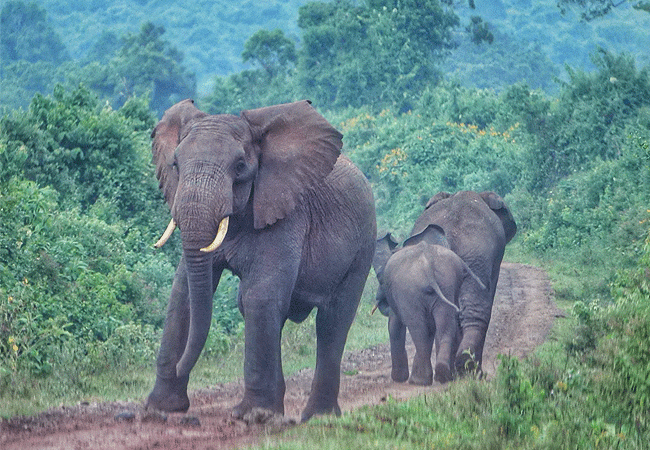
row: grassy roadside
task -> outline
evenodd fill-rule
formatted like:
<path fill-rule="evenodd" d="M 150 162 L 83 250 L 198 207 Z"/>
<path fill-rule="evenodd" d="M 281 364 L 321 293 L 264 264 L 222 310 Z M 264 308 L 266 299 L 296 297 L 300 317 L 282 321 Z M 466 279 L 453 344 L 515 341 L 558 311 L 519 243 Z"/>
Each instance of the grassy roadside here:
<path fill-rule="evenodd" d="M 119 346 L 111 350 L 114 354 L 102 356 L 91 361 L 79 351 L 63 352 L 59 362 L 50 376 L 40 378 L 16 379 L 9 385 L 0 387 L 0 416 L 5 418 L 17 415 L 33 415 L 50 408 L 65 404 L 69 405 L 81 402 L 97 402 L 122 400 L 138 402 L 145 400 L 155 380 L 155 356 L 157 347 L 152 348 L 145 363 L 137 364 L 121 361 L 125 346 Z M 232 381 L 243 376 L 243 334 L 241 331 L 230 339 L 230 351 L 225 354 L 203 354 L 192 372 L 189 390 L 207 388 L 215 384 Z M 302 324 L 287 322 L 283 331 L 282 348 L 284 372 L 288 376 L 306 367 L 315 367 L 315 311 Z M 376 288 L 376 280 L 371 272 L 354 324 L 351 329 L 346 350 L 357 350 L 370 347 L 387 340 L 385 320 L 378 315 L 370 316 Z M 158 346 L 159 336 L 149 336 L 149 341 Z M 92 363 L 98 360 L 104 361 L 103 365 L 97 366 Z M 109 349 L 102 349 L 106 354 Z"/>

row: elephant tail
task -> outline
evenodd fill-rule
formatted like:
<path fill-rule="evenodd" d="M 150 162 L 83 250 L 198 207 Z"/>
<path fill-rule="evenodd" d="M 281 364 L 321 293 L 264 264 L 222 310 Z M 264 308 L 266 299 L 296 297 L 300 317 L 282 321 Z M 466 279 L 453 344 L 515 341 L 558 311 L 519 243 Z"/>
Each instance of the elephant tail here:
<path fill-rule="evenodd" d="M 478 276 L 474 273 L 466 262 L 461 259 L 462 264 L 465 270 L 479 285 L 482 289 L 486 290 L 488 289 Z"/>
<path fill-rule="evenodd" d="M 432 282 L 431 286 L 435 292 L 440 298 L 442 301 L 450 306 L 458 313 L 460 312 L 460 308 L 448 299 L 446 297 L 441 290 L 437 282 Z"/>

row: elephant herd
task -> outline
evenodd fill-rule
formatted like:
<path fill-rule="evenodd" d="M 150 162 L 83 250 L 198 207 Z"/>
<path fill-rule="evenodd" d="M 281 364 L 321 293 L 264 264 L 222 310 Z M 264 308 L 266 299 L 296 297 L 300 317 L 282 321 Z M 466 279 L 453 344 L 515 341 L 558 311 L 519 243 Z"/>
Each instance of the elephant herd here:
<path fill-rule="evenodd" d="M 170 209 L 171 221 L 156 247 L 162 246 L 176 228 L 180 229 L 183 253 L 175 274 L 157 362 L 156 382 L 145 403 L 148 408 L 180 413 L 189 409 L 188 378 L 205 344 L 211 321 L 212 299 L 224 269 L 240 277 L 237 303 L 245 323 L 244 396 L 232 413 L 238 419 L 257 406 L 283 415 L 285 386 L 281 357 L 281 331 L 287 319 L 300 323 L 316 308 L 317 361 L 308 402 L 301 415 L 304 422 L 315 414 L 340 413 L 338 401 L 341 357 L 371 266 L 378 276 L 377 308 L 388 317 L 393 381 L 428 385 L 434 380 L 445 383 L 469 370 L 479 370 L 504 248 L 516 233 L 516 224 L 503 199 L 493 192 L 438 193 L 430 199 L 406 241 L 399 247 L 389 233 L 377 240 L 373 193 L 367 179 L 350 160 L 341 154 L 342 135 L 306 101 L 244 111 L 239 115 L 209 115 L 197 109 L 192 100 L 183 100 L 167 110 L 152 133 L 152 154 L 161 190 Z M 417 348 L 411 373 L 405 347 L 406 328 Z M 435 372 L 430 364 L 434 342 L 436 351 Z"/>

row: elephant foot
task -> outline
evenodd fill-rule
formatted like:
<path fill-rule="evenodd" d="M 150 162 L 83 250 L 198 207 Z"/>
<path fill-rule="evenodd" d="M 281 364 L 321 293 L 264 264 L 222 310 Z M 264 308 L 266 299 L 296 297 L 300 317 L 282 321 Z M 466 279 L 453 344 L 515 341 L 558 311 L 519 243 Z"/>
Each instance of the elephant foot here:
<path fill-rule="evenodd" d="M 180 379 L 167 380 L 158 378 L 152 391 L 149 395 L 145 403 L 145 408 L 149 409 L 153 409 L 166 412 L 186 412 L 189 408 L 190 404 L 187 392 L 187 377 L 182 377 L 186 380 Z"/>
<path fill-rule="evenodd" d="M 317 402 L 312 400 L 311 397 L 302 413 L 301 418 L 301 422 L 304 423 L 308 421 L 309 419 L 315 415 L 319 415 L 334 414 L 337 416 L 341 416 L 341 410 L 339 405 L 336 399 L 332 405 L 331 402 L 319 402 L 322 404 L 316 404 Z"/>
<path fill-rule="evenodd" d="M 406 382 L 409 378 L 409 373 L 408 369 L 399 369 L 393 368 L 391 371 L 391 377 L 393 381 L 401 383 Z"/>
<path fill-rule="evenodd" d="M 411 376 L 408 380 L 409 384 L 421 386 L 428 386 L 433 384 L 433 379 L 432 374 L 427 376 L 419 376 L 415 374 L 411 374 Z"/>
<path fill-rule="evenodd" d="M 435 373 L 434 380 L 442 384 L 449 382 L 453 380 L 453 375 L 449 365 L 442 363 L 437 363 L 435 369 Z"/>
<path fill-rule="evenodd" d="M 460 376 L 464 376 L 472 374 L 476 374 L 480 373 L 480 365 L 472 355 L 467 352 L 464 352 L 456 357 L 456 371 Z"/>
<path fill-rule="evenodd" d="M 276 415 L 284 415 L 284 406 L 285 405 L 281 404 L 275 407 L 271 405 L 267 405 L 259 404 L 251 400 L 250 398 L 244 397 L 244 399 L 231 410 L 232 417 L 239 420 L 243 420 L 247 421 L 247 417 L 250 415 L 253 410 L 260 410 L 267 411 Z"/>

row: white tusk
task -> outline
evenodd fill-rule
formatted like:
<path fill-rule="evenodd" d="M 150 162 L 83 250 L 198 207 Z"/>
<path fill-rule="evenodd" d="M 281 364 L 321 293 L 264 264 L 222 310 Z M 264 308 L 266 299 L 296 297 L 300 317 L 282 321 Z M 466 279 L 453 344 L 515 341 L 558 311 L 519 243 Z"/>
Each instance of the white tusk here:
<path fill-rule="evenodd" d="M 165 244 L 168 240 L 172 234 L 176 227 L 176 224 L 173 218 L 172 218 L 169 223 L 165 231 L 161 237 L 154 245 L 155 248 L 159 248 Z"/>
<path fill-rule="evenodd" d="M 217 234 L 213 242 L 207 247 L 199 249 L 204 252 L 211 252 L 217 249 L 222 243 L 227 233 L 228 229 L 229 220 L 229 216 L 225 216 L 227 217 L 223 218 L 219 225 Z"/>

